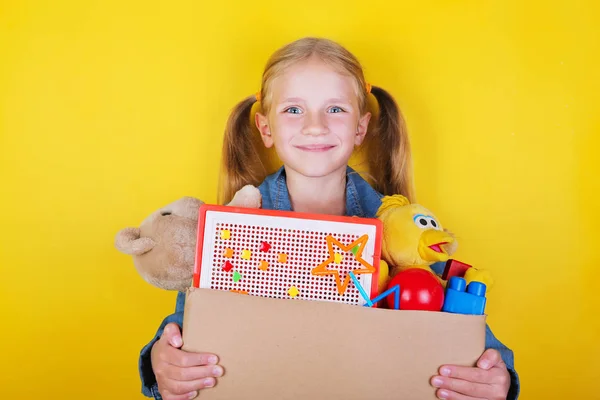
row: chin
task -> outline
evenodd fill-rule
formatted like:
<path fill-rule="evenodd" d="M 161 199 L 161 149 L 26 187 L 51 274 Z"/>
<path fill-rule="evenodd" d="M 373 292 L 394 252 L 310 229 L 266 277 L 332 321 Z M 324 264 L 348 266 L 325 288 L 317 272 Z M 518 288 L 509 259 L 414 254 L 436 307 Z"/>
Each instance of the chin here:
<path fill-rule="evenodd" d="M 310 163 L 306 163 L 297 165 L 290 165 L 292 169 L 306 177 L 317 178 L 327 176 L 338 171 L 342 168 L 346 168 L 346 164 L 342 165 L 332 164 L 324 165 L 321 163 Z"/>

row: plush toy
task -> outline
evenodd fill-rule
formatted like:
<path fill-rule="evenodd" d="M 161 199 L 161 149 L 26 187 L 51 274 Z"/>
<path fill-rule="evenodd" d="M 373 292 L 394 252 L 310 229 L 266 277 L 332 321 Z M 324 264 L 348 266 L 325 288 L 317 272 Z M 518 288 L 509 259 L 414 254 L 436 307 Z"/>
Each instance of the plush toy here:
<path fill-rule="evenodd" d="M 170 290 L 185 291 L 192 283 L 197 237 L 198 211 L 202 201 L 192 197 L 184 197 L 154 212 L 143 220 L 139 228 L 127 227 L 117 233 L 115 241 L 116 248 L 123 253 L 133 256 L 134 265 L 138 273 L 149 283 L 159 288 Z M 259 191 L 255 186 L 248 185 L 239 190 L 228 205 L 240 207 L 257 208 L 261 207 L 261 196 Z"/>
<path fill-rule="evenodd" d="M 379 288 L 380 292 L 386 288 L 388 281 L 400 272 L 413 268 L 418 268 L 426 270 L 434 274 L 445 288 L 446 282 L 429 267 L 435 263 L 448 261 L 459 245 L 452 233 L 444 228 L 435 215 L 429 210 L 418 204 L 411 204 L 405 196 L 400 195 L 384 196 L 376 216 L 383 222 L 383 240 L 380 267 Z M 488 271 L 470 267 L 464 276 L 468 283 L 472 281 L 479 281 L 484 283 L 490 288 L 493 281 Z"/>
<path fill-rule="evenodd" d="M 430 265 L 437 262 L 445 262 L 456 251 L 457 243 L 453 235 L 444 229 L 439 221 L 431 211 L 418 204 L 411 204 L 405 196 L 400 195 L 384 196 L 381 205 L 376 215 L 383 223 L 382 259 L 389 263 L 389 276 L 393 278 L 398 272 L 411 268 L 420 268 L 432 272 Z M 382 279 L 386 279 L 385 272 L 380 270 L 380 274 L 384 272 Z"/>

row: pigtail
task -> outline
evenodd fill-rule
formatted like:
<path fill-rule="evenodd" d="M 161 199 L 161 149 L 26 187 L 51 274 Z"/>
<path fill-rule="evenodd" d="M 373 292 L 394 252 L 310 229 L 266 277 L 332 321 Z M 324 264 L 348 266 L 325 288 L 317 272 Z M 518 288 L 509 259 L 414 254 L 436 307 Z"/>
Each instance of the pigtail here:
<path fill-rule="evenodd" d="M 370 171 L 375 179 L 374 185 L 377 190 L 385 195 L 391 195 L 400 194 L 406 197 L 412 202 L 416 201 L 414 197 L 414 192 L 412 170 L 412 159 L 408 134 L 404 119 L 393 97 L 386 90 L 372 85 L 371 90 L 379 105 L 379 113 L 375 130 L 367 136 L 367 149 Z"/>
<path fill-rule="evenodd" d="M 259 154 L 258 150 L 260 135 L 255 134 L 250 118 L 252 107 L 257 97 L 253 95 L 243 100 L 234 107 L 227 122 L 223 141 L 221 171 L 219 182 L 219 192 L 218 204 L 228 204 L 237 191 L 247 184 L 258 186 L 266 176 L 266 170 Z"/>

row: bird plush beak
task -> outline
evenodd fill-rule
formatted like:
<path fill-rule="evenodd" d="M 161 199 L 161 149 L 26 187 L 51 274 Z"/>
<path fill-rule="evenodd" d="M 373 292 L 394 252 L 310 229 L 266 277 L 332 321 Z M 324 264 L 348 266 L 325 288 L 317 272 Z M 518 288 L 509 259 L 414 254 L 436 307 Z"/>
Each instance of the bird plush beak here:
<path fill-rule="evenodd" d="M 449 255 L 446 251 L 447 245 L 453 243 L 455 239 L 448 233 L 440 230 L 432 229 L 426 229 L 421 235 L 418 246 L 419 255 L 424 260 L 430 262 L 444 262 L 449 259 Z"/>

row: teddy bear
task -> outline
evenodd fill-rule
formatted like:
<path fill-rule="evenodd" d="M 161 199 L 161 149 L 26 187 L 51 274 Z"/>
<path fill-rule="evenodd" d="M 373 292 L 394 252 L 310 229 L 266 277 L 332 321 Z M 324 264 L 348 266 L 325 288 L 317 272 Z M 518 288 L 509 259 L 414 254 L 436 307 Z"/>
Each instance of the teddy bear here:
<path fill-rule="evenodd" d="M 193 197 L 185 196 L 157 210 L 144 219 L 139 227 L 128 227 L 119 231 L 115 238 L 115 246 L 120 252 L 132 256 L 135 268 L 141 277 L 147 282 L 161 289 L 177 291 L 184 291 L 191 286 L 195 259 L 199 207 L 205 202 Z M 260 208 L 262 199 L 259 189 L 251 185 L 246 185 L 238 191 L 228 205 L 236 207 L 255 208 Z"/>

